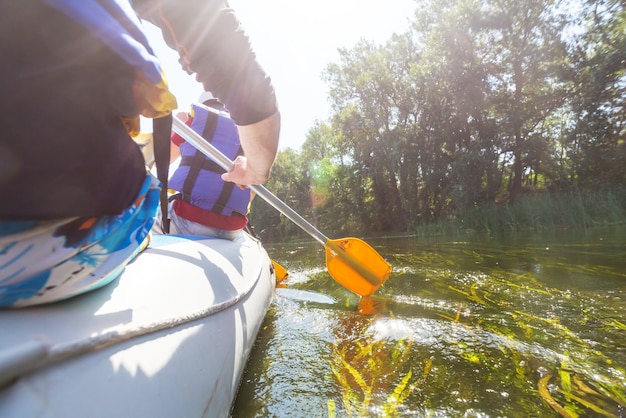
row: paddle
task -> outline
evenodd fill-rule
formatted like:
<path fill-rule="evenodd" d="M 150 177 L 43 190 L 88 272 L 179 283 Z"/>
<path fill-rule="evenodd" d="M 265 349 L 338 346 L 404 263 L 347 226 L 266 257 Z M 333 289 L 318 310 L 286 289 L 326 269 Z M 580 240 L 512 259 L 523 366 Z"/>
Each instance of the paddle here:
<path fill-rule="evenodd" d="M 271 260 L 273 266 L 277 281 L 277 287 L 286 287 L 283 283 L 288 277 L 288 271 L 281 265 L 277 261 Z M 245 231 L 254 238 L 259 239 L 254 230 L 254 229 L 250 223 L 248 223 L 245 228 Z"/>
<path fill-rule="evenodd" d="M 259 196 L 324 246 L 326 250 L 326 261 L 328 272 L 336 281 L 349 290 L 361 296 L 367 296 L 372 294 L 388 279 L 392 268 L 373 248 L 363 241 L 356 238 L 329 239 L 312 225 L 263 186 L 259 185 L 253 185 L 249 187 Z M 173 129 L 191 145 L 217 163 L 225 170 L 231 170 L 233 162 L 221 152 L 178 118 L 173 117 Z"/>
<path fill-rule="evenodd" d="M 281 282 L 283 282 L 287 279 L 288 275 L 288 271 L 281 265 L 275 261 L 271 260 L 272 265 L 274 266 L 274 270 L 276 275 L 277 283 L 277 287 L 285 286 L 286 285 Z"/>

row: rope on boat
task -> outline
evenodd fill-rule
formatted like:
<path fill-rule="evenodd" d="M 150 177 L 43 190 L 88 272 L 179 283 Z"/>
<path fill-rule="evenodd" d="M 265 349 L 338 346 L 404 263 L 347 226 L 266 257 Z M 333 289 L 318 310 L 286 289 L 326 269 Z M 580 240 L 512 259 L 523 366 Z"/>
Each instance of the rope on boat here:
<path fill-rule="evenodd" d="M 69 343 L 64 343 L 51 346 L 42 340 L 35 340 L 29 341 L 17 347 L 6 349 L 0 352 L 0 387 L 9 381 L 31 371 L 59 362 L 72 357 L 78 356 L 130 340 L 134 338 L 154 333 L 205 318 L 233 306 L 247 296 L 258 281 L 261 276 L 260 274 L 251 286 L 230 299 L 193 313 L 137 326 L 125 326 Z"/>

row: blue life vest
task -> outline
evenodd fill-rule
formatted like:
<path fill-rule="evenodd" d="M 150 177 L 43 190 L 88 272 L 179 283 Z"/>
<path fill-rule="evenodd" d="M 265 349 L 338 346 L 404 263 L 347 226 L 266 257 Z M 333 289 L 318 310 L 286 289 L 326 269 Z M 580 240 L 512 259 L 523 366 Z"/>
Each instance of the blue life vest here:
<path fill-rule="evenodd" d="M 247 214 L 250 197 L 250 189 L 243 190 L 231 182 L 224 182 L 221 178 L 221 174 L 225 172 L 221 167 L 185 141 L 180 147 L 181 155 L 181 163 L 169 181 L 169 188 L 181 193 L 180 198 L 197 207 L 224 215 L 231 216 L 233 212 L 243 215 Z M 222 152 L 231 160 L 243 153 L 236 126 L 228 114 L 202 105 L 194 104 L 191 128 Z"/>

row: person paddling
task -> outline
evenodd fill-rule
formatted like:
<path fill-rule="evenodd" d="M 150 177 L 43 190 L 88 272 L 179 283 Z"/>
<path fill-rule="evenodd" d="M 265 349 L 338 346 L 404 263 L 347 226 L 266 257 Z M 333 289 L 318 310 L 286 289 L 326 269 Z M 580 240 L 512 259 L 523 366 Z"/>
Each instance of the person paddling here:
<path fill-rule="evenodd" d="M 181 161 L 169 181 L 169 188 L 175 192 L 169 199 L 169 232 L 173 233 L 210 236 L 232 240 L 237 237 L 248 223 L 247 213 L 251 199 L 251 189 L 237 187 L 234 183 L 222 181 L 221 174 L 225 172 L 221 167 L 185 141 L 175 132 L 171 139 L 175 150 L 172 154 L 172 159 L 181 154 Z M 198 103 L 191 106 L 191 113 L 180 115 L 186 124 L 232 160 L 243 153 L 236 127 L 225 107 L 212 93 L 205 91 L 199 96 Z M 162 232 L 162 219 L 159 212 L 155 228 Z"/>

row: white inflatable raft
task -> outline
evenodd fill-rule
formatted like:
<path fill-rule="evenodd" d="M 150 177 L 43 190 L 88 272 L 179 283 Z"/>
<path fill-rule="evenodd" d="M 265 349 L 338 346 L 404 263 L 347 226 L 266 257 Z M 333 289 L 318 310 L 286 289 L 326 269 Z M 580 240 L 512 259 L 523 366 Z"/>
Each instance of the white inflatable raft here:
<path fill-rule="evenodd" d="M 225 417 L 229 414 L 245 364 L 272 298 L 276 281 L 271 262 L 261 244 L 244 233 L 236 242 L 216 239 L 193 239 L 180 236 L 153 236 L 149 247 L 111 284 L 93 292 L 59 303 L 30 308 L 0 311 L 0 417 Z"/>

